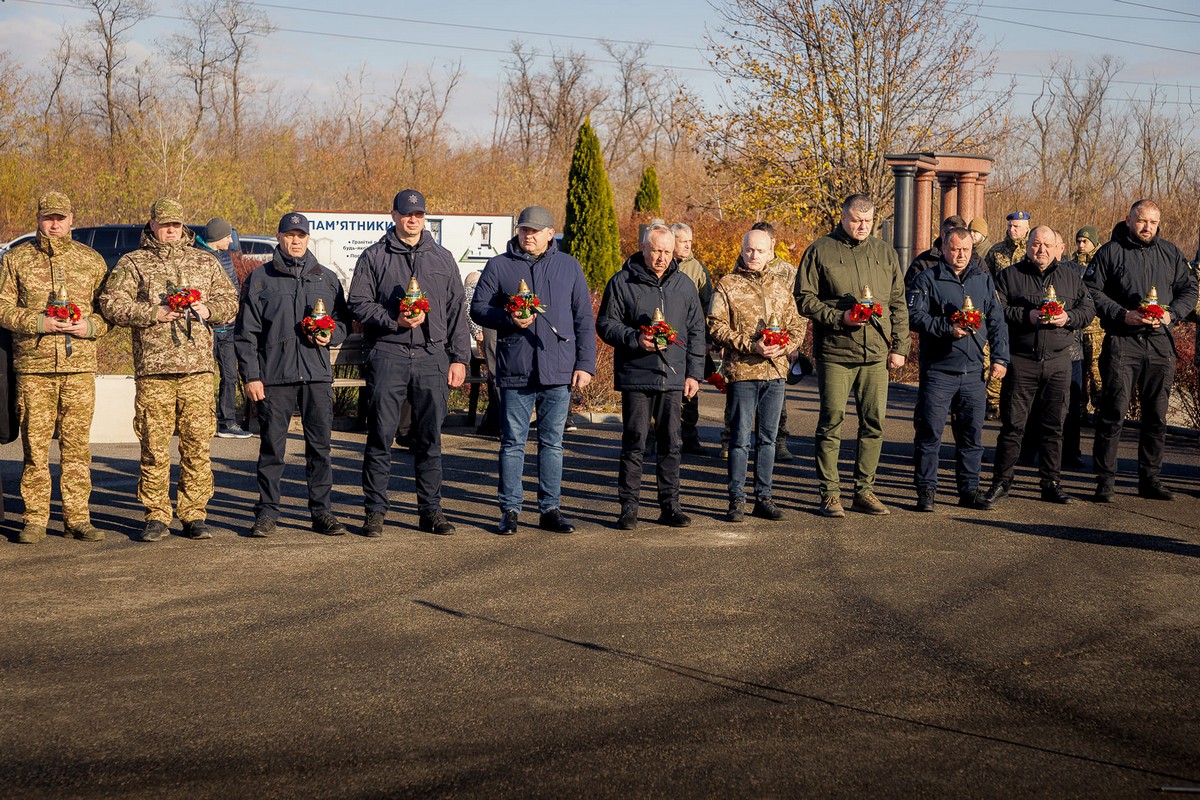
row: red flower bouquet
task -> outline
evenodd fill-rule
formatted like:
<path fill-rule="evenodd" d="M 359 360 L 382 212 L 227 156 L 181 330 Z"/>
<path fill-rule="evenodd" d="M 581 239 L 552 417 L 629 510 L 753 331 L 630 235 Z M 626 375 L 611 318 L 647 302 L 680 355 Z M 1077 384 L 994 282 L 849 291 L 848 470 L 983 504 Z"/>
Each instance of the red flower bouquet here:
<path fill-rule="evenodd" d="M 510 296 L 505 307 L 507 311 L 515 315 L 520 319 L 529 319 L 533 314 L 542 312 L 544 307 L 538 296 L 530 290 L 527 284 L 523 278 L 519 283 L 517 293 Z"/>
<path fill-rule="evenodd" d="M 1052 284 L 1048 286 L 1047 291 L 1039 310 L 1039 316 L 1042 322 L 1046 322 L 1064 312 L 1064 307 L 1057 301 L 1056 290 Z"/>
<path fill-rule="evenodd" d="M 983 321 L 983 316 L 981 312 L 973 306 L 970 296 L 966 295 L 964 301 L 963 309 L 952 314 L 950 320 L 953 325 L 964 328 L 971 331 L 977 331 L 982 327 Z"/>
<path fill-rule="evenodd" d="M 405 296 L 400 300 L 399 310 L 404 316 L 411 319 L 429 311 L 430 307 L 426 294 L 421 290 L 415 274 L 409 282 Z"/>
<path fill-rule="evenodd" d="M 307 334 L 315 338 L 329 338 L 336 327 L 336 321 L 327 314 L 322 298 L 318 300 L 312 310 L 312 314 L 304 317 L 301 321 L 301 328 Z"/>
<path fill-rule="evenodd" d="M 758 338 L 766 346 L 771 347 L 773 346 L 784 347 L 790 342 L 790 337 L 787 331 L 782 329 L 776 316 L 773 313 L 765 328 L 760 331 Z"/>
<path fill-rule="evenodd" d="M 707 378 L 707 382 L 711 384 L 723 394 L 727 392 L 727 386 L 725 378 L 720 372 L 714 372 Z"/>
<path fill-rule="evenodd" d="M 56 297 L 49 301 L 44 313 L 48 317 L 75 322 L 81 319 L 82 315 L 81 310 L 75 304 Z"/>
<path fill-rule="evenodd" d="M 1139 311 L 1144 318 L 1160 322 L 1165 319 L 1165 310 L 1162 306 L 1158 304 L 1158 296 L 1156 287 L 1152 286 L 1150 292 L 1139 306 Z"/>
<path fill-rule="evenodd" d="M 201 301 L 201 293 L 197 290 L 186 286 L 178 287 L 174 287 L 168 284 L 168 290 L 167 303 L 170 310 L 174 312 L 186 312 L 195 303 Z"/>
<path fill-rule="evenodd" d="M 661 317 L 653 321 L 651 325 L 641 327 L 641 333 L 650 337 L 658 348 L 662 349 L 676 342 L 678 332 L 665 321 Z"/>
<path fill-rule="evenodd" d="M 850 320 L 857 323 L 863 323 L 867 322 L 874 316 L 882 316 L 882 306 L 873 298 L 869 286 L 863 285 L 863 297 L 850 310 Z"/>

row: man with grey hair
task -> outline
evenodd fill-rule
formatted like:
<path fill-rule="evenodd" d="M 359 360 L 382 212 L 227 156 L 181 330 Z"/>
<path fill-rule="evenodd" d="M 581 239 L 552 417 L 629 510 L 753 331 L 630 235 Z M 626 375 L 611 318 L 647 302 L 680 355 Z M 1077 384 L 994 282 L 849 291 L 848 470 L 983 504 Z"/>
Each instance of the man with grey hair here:
<path fill-rule="evenodd" d="M 693 228 L 684 222 L 676 222 L 669 227 L 675 238 L 674 257 L 680 271 L 695 284 L 703 312 L 706 316 L 711 307 L 713 292 L 711 276 L 705 265 L 693 256 Z M 708 455 L 700 440 L 698 428 L 699 416 L 699 393 L 690 397 L 684 397 L 681 418 L 682 452 L 688 455 Z M 711 374 L 711 361 L 706 348 L 705 367 L 705 375 Z"/>
<path fill-rule="evenodd" d="M 854 393 L 859 420 L 853 510 L 878 516 L 891 513 L 874 495 L 875 476 L 882 447 L 890 369 L 902 368 L 911 347 L 904 283 L 895 249 L 872 234 L 875 211 L 874 202 L 864 194 L 853 194 L 844 200 L 840 222 L 829 234 L 812 243 L 800 260 L 794 291 L 799 312 L 814 321 L 814 356 L 820 361 L 817 372 L 820 397 L 819 417 L 815 436 L 817 472 L 821 497 L 820 514 L 826 517 L 843 517 L 838 469 L 842 425 L 849 396 Z"/>
<path fill-rule="evenodd" d="M 652 429 L 657 446 L 657 480 L 660 511 L 659 524 L 686 528 L 692 521 L 682 511 L 679 500 L 680 442 L 680 413 L 683 399 L 697 393 L 704 363 L 705 323 L 699 296 L 692 281 L 680 271 L 674 259 L 674 235 L 663 225 L 648 230 L 640 251 L 632 255 L 607 284 L 595 326 L 600 339 L 614 348 L 614 388 L 622 393 L 623 439 L 618 481 L 619 527 L 626 530 L 636 529 L 645 443 Z M 656 335 L 652 328 L 657 322 L 664 331 Z"/>

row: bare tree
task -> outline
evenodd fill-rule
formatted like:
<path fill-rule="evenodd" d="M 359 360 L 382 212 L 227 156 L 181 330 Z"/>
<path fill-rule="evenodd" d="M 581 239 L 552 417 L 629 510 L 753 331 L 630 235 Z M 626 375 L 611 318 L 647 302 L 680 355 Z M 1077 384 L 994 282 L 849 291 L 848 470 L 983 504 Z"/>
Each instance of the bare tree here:
<path fill-rule="evenodd" d="M 441 77 L 435 75 L 433 68 L 429 67 L 413 81 L 409 81 L 407 69 L 402 76 L 392 95 L 385 125 L 386 130 L 398 129 L 401 135 L 402 153 L 414 181 L 418 179 L 418 163 L 423 150 L 438 144 L 444 118 L 454 91 L 465 74 L 460 61 L 452 65 L 447 65 Z"/>
<path fill-rule="evenodd" d="M 187 30 L 169 35 L 161 44 L 162 53 L 175 73 L 191 87 L 193 108 L 191 135 L 195 136 L 202 126 L 206 112 L 212 103 L 213 85 L 219 78 L 221 69 L 233 58 L 233 49 L 218 21 L 223 0 L 204 0 L 199 3 L 181 5 L 180 10 L 188 24 Z"/>
<path fill-rule="evenodd" d="M 257 40 L 268 35 L 274 30 L 264 13 L 247 0 L 217 0 L 220 4 L 217 20 L 227 46 L 228 56 L 222 63 L 221 68 L 232 126 L 232 151 L 235 158 L 239 153 L 243 123 L 243 102 L 252 82 L 246 79 L 245 69 L 257 56 Z"/>

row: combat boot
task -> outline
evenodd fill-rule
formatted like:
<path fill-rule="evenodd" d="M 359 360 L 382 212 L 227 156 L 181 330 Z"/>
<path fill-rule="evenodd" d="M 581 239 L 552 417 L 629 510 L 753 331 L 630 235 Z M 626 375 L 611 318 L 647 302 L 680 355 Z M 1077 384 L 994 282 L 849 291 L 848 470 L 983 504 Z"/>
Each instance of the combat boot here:
<path fill-rule="evenodd" d="M 17 537 L 17 542 L 28 544 L 36 543 L 46 537 L 47 532 L 45 526 L 27 523 Z"/>

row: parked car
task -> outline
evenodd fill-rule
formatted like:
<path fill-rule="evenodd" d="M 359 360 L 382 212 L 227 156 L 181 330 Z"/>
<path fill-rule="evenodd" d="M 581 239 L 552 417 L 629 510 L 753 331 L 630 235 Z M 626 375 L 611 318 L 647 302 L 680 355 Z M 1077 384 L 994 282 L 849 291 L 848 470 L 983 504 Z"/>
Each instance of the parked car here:
<path fill-rule="evenodd" d="M 0 258 L 8 250 L 32 240 L 36 237 L 36 233 L 32 232 L 20 236 L 4 244 L 0 245 Z"/>
<path fill-rule="evenodd" d="M 113 268 L 121 256 L 140 247 L 140 239 L 144 226 L 140 225 L 115 224 L 111 225 L 77 227 L 72 229 L 73 238 L 97 251 L 104 259 L 109 269 Z M 277 241 L 272 237 L 247 235 L 239 236 L 235 228 L 232 249 L 248 256 L 271 256 Z M 37 234 L 30 232 L 0 246 L 0 256 L 9 249 L 34 239 Z M 204 225 L 188 225 L 190 229 L 198 235 L 203 235 Z"/>

